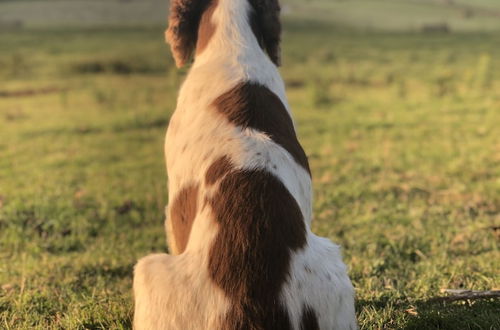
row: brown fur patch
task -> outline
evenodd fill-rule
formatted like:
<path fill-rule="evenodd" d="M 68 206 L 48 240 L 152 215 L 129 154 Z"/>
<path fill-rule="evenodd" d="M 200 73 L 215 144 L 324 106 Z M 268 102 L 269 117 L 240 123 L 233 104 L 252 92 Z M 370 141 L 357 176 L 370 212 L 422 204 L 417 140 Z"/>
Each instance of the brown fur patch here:
<path fill-rule="evenodd" d="M 301 319 L 301 325 L 300 330 L 319 330 L 319 326 L 316 314 L 313 309 L 312 310 L 309 306 L 305 305 L 303 308 Z"/>
<path fill-rule="evenodd" d="M 245 82 L 239 84 L 227 92 L 218 97 L 213 103 L 218 112 L 224 115 L 231 123 L 245 128 L 249 127 L 258 130 L 269 135 L 272 140 L 281 146 L 290 153 L 297 163 L 310 173 L 309 164 L 305 153 L 298 141 L 294 130 L 293 123 L 285 107 L 277 95 L 276 95 L 266 87 L 256 83 Z"/>
<path fill-rule="evenodd" d="M 170 45 L 177 66 L 182 67 L 191 57 L 196 45 L 198 36 L 198 30 L 201 18 L 206 9 L 210 6 L 212 0 L 172 0 L 170 6 L 169 25 L 166 34 L 166 38 Z"/>
<path fill-rule="evenodd" d="M 176 196 L 171 208 L 170 217 L 169 221 L 171 221 L 175 243 L 179 253 L 184 251 L 188 241 L 192 225 L 197 212 L 197 208 L 198 190 L 199 190 L 198 185 L 190 185 L 183 188 Z"/>
<path fill-rule="evenodd" d="M 212 185 L 215 183 L 232 169 L 232 162 L 228 156 L 222 156 L 212 163 L 206 173 L 205 179 L 206 185 Z"/>
<path fill-rule="evenodd" d="M 203 52 L 207 46 L 213 35 L 215 33 L 216 27 L 212 21 L 212 16 L 218 4 L 218 0 L 212 0 L 210 6 L 206 9 L 201 18 L 200 25 L 199 23 L 198 38 L 196 48 L 196 53 L 197 55 Z"/>
<path fill-rule="evenodd" d="M 214 214 L 214 218 L 219 224 L 219 232 L 210 250 L 209 263 L 209 272 L 213 281 L 223 290 L 231 302 L 231 307 L 223 320 L 223 329 L 290 329 L 291 325 L 287 312 L 279 298 L 282 287 L 289 275 L 290 259 L 291 252 L 302 248 L 306 243 L 306 231 L 301 211 L 296 201 L 279 179 L 264 170 L 232 170 L 223 177 L 217 193 L 208 200 Z"/>
<path fill-rule="evenodd" d="M 267 51 L 270 58 L 275 64 L 279 66 L 281 61 L 280 56 L 281 25 L 279 16 L 280 14 L 280 6 L 278 0 L 250 0 L 253 10 L 249 19 L 252 30 L 262 48 Z"/>

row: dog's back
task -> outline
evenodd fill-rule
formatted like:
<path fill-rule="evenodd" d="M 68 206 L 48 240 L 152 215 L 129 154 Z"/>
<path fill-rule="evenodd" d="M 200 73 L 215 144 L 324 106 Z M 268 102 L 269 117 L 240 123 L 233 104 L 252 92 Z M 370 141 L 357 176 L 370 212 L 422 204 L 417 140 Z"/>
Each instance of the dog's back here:
<path fill-rule="evenodd" d="M 136 267 L 134 282 L 136 305 L 134 324 L 137 329 L 346 329 L 356 328 L 352 288 L 337 246 L 311 233 L 311 178 L 307 158 L 297 139 L 282 80 L 276 67 L 279 60 L 279 6 L 275 0 L 177 0 L 172 3 L 168 38 L 178 65 L 184 64 L 196 49 L 196 59 L 181 89 L 176 110 L 170 122 L 165 145 L 169 182 L 169 205 L 167 212 L 166 228 L 171 255 L 159 254 L 143 258 Z"/>

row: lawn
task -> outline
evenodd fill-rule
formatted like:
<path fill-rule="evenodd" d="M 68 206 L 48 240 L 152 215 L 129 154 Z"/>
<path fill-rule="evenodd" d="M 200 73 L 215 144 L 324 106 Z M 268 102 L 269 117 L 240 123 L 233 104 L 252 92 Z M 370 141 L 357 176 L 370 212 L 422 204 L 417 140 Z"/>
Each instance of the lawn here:
<path fill-rule="evenodd" d="M 291 18 L 285 20 L 282 73 L 297 123 L 299 137 L 311 163 L 314 185 L 314 232 L 341 244 L 356 289 L 358 319 L 362 329 L 500 329 L 500 300 L 484 300 L 449 303 L 433 301 L 443 288 L 487 290 L 500 287 L 500 40 L 500 33 L 476 31 L 426 34 L 415 32 L 356 29 L 318 20 Z M 132 268 L 138 258 L 147 254 L 166 250 L 162 211 L 168 200 L 163 152 L 164 132 L 175 106 L 176 92 L 186 72 L 176 70 L 163 37 L 163 25 L 135 27 L 55 27 L 12 29 L 0 34 L 0 329 L 130 329 L 132 313 Z"/>

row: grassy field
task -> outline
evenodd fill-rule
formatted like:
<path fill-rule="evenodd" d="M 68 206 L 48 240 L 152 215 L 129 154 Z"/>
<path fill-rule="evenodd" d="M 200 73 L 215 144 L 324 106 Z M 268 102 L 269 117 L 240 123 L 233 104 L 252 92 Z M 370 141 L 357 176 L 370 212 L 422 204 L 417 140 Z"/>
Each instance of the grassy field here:
<path fill-rule="evenodd" d="M 500 31 L 500 2 L 496 0 L 336 0 L 281 0 L 284 16 L 295 18 L 312 18 L 316 21 L 339 24 L 359 29 L 394 31 L 418 31 L 427 26 L 445 25 L 449 29 L 455 31 Z M 0 0 L 0 30 L 3 26 L 46 27 L 55 27 L 66 26 L 81 27 L 139 25 L 163 25 L 167 14 L 168 0 Z"/>
<path fill-rule="evenodd" d="M 500 287 L 500 45 L 500 33 L 487 32 L 424 33 L 396 31 L 353 29 L 334 21 L 330 23 L 291 15 L 285 23 L 282 72 L 298 125 L 299 136 L 311 162 L 315 193 L 314 231 L 341 244 L 356 290 L 359 323 L 363 329 L 500 329 L 500 300 L 488 300 L 448 303 L 433 301 L 442 288 L 486 290 Z M 167 201 L 163 148 L 164 132 L 175 105 L 176 92 L 186 72 L 175 70 L 167 46 L 163 44 L 163 27 L 55 27 L 15 29 L 0 34 L 0 329 L 130 329 L 132 312 L 131 282 L 133 265 L 139 257 L 166 249 L 163 227 L 163 208 Z M 494 2 L 482 0 L 485 7 Z"/>

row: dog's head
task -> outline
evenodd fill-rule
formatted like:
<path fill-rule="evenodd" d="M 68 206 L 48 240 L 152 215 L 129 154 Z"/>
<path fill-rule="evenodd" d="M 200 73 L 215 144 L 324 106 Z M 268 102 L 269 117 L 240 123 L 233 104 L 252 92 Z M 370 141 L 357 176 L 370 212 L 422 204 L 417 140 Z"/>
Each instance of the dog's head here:
<path fill-rule="evenodd" d="M 170 9 L 169 24 L 166 34 L 166 38 L 171 47 L 172 52 L 177 66 L 181 67 L 189 61 L 197 47 L 202 47 L 206 46 L 206 38 L 210 36 L 216 28 L 212 24 L 210 17 L 218 5 L 225 1 L 238 1 L 244 4 L 244 1 L 248 1 L 250 10 L 247 16 L 247 22 L 251 27 L 254 34 L 261 47 L 266 51 L 272 61 L 278 66 L 280 62 L 280 42 L 281 26 L 279 18 L 280 9 L 279 0 L 171 0 Z"/>

